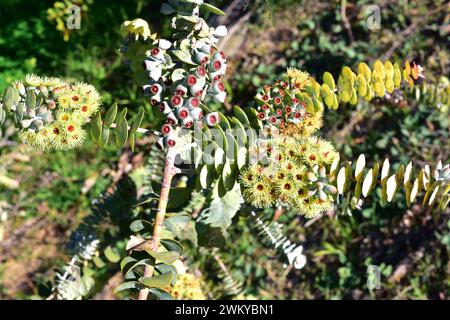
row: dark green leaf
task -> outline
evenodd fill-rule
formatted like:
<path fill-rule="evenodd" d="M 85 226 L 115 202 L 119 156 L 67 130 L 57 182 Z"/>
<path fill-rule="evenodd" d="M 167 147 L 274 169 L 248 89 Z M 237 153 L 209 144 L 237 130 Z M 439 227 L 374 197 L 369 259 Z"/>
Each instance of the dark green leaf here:
<path fill-rule="evenodd" d="M 131 223 L 130 226 L 130 230 L 133 232 L 139 232 L 146 229 L 149 231 L 152 225 L 149 221 L 143 220 L 139 219 L 141 220 L 136 220 Z"/>
<path fill-rule="evenodd" d="M 181 256 L 183 253 L 184 249 L 181 243 L 173 239 L 163 239 L 162 238 L 161 243 L 167 250 L 172 251 L 178 252 Z"/>
<path fill-rule="evenodd" d="M 105 256 L 110 262 L 115 263 L 119 262 L 120 260 L 120 255 L 117 250 L 118 249 L 113 249 L 112 247 L 108 246 L 104 251 Z"/>
<path fill-rule="evenodd" d="M 126 290 L 134 289 L 139 290 L 144 288 L 143 284 L 140 283 L 136 281 L 128 281 L 130 282 L 126 282 L 120 285 L 115 289 L 113 293 L 115 294 L 121 291 Z"/>
<path fill-rule="evenodd" d="M 172 281 L 173 277 L 173 273 L 172 272 L 168 272 L 163 274 L 151 277 L 140 277 L 138 281 L 148 287 L 159 288 L 164 288 L 169 286 Z"/>
<path fill-rule="evenodd" d="M 169 265 L 174 263 L 180 256 L 180 254 L 179 253 L 174 251 L 166 252 L 157 252 L 150 250 L 144 250 L 150 255 L 157 260 L 161 261 L 164 263 L 169 264 Z"/>
<path fill-rule="evenodd" d="M 201 7 L 214 14 L 219 15 L 225 15 L 225 12 L 224 12 L 218 8 L 210 4 L 206 3 L 202 3 L 201 6 Z"/>
<path fill-rule="evenodd" d="M 114 102 L 113 104 L 108 110 L 105 115 L 104 124 L 104 126 L 108 128 L 111 127 L 112 123 L 114 123 L 115 120 L 117 115 L 118 107 L 117 102 Z"/>
<path fill-rule="evenodd" d="M 89 131 L 93 140 L 96 142 L 99 142 L 102 136 L 102 126 L 100 113 L 97 113 L 96 116 L 94 116 L 89 125 Z"/>

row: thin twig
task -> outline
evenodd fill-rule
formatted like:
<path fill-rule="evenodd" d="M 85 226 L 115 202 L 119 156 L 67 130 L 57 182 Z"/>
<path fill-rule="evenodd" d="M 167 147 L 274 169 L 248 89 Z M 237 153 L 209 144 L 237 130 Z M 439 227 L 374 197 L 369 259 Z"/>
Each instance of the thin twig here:
<path fill-rule="evenodd" d="M 159 199 L 158 210 L 155 219 L 152 240 L 152 251 L 157 251 L 160 243 L 160 239 L 166 212 L 171 184 L 173 177 L 181 171 L 174 166 L 175 156 L 175 148 L 169 148 L 167 152 L 165 161 L 163 181 Z M 147 300 L 149 291 L 148 287 L 140 290 L 138 298 L 140 300 Z M 144 277 L 151 277 L 153 274 L 154 266 L 150 265 L 146 265 L 144 273 Z"/>

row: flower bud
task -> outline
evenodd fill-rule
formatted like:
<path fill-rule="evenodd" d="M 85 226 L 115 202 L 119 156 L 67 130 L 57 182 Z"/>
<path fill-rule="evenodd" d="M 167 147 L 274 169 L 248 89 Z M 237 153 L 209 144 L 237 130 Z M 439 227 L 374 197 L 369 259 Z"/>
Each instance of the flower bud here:
<path fill-rule="evenodd" d="M 314 174 L 313 172 L 307 172 L 306 174 L 306 178 L 310 181 L 316 181 L 317 179 L 317 178 Z"/>
<path fill-rule="evenodd" d="M 22 84 L 24 83 L 18 82 L 16 85 L 17 90 L 18 90 L 20 95 L 25 96 L 26 94 L 26 90 L 24 85 Z"/>
<path fill-rule="evenodd" d="M 219 114 L 216 112 L 211 113 L 207 114 L 204 118 L 205 123 L 209 126 L 213 126 L 216 125 L 219 121 Z"/>
<path fill-rule="evenodd" d="M 319 199 L 323 202 L 327 200 L 327 196 L 323 190 L 319 190 Z"/>
<path fill-rule="evenodd" d="M 34 121 L 30 119 L 24 119 L 26 120 L 22 120 L 21 123 L 22 127 L 24 128 L 28 128 L 31 124 Z"/>
<path fill-rule="evenodd" d="M 328 185 L 324 188 L 331 194 L 335 194 L 337 193 L 337 189 L 336 187 L 331 185 Z"/>
<path fill-rule="evenodd" d="M 39 91 L 41 92 L 44 97 L 48 97 L 48 88 L 44 85 L 41 84 L 39 87 Z"/>
<path fill-rule="evenodd" d="M 319 176 L 323 178 L 326 177 L 326 168 L 324 166 L 320 166 L 318 170 Z"/>
<path fill-rule="evenodd" d="M 32 118 L 34 118 L 36 115 L 36 113 L 34 109 L 28 109 L 27 111 L 27 115 Z"/>
<path fill-rule="evenodd" d="M 41 119 L 38 119 L 34 120 L 34 126 L 39 129 L 43 127 L 44 125 L 43 121 Z"/>

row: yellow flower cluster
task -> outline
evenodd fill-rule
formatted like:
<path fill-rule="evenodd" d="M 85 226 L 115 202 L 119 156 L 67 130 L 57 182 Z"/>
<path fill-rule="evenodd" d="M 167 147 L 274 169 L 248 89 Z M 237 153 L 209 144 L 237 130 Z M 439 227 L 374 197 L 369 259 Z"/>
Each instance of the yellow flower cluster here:
<path fill-rule="evenodd" d="M 330 208 L 333 200 L 332 195 L 336 192 L 335 188 L 328 184 L 327 178 L 323 170 L 332 163 L 337 154 L 332 145 L 327 141 L 315 136 L 303 137 L 281 136 L 262 146 L 267 152 L 267 158 L 247 167 L 241 172 L 240 179 L 244 197 L 246 201 L 256 207 L 262 208 L 274 205 L 284 205 L 292 208 L 299 213 L 309 217 L 315 216 Z"/>
<path fill-rule="evenodd" d="M 204 294 L 202 290 L 202 282 L 201 278 L 195 276 L 195 275 L 188 273 L 184 273 L 186 274 L 181 274 L 177 275 L 177 280 L 175 286 L 171 287 L 168 291 L 174 298 L 176 300 L 206 300 L 206 296 Z"/>
<path fill-rule="evenodd" d="M 307 217 L 313 217 L 331 208 L 336 188 L 329 184 L 326 174 L 326 169 L 333 161 L 337 154 L 332 144 L 325 140 L 312 134 L 322 126 L 323 105 L 317 101 L 311 100 L 307 92 L 319 84 L 307 73 L 297 69 L 289 68 L 286 74 L 286 81 L 278 81 L 272 86 L 266 86 L 263 92 L 256 96 L 258 104 L 258 117 L 261 121 L 265 132 L 265 139 L 260 139 L 256 145 L 252 147 L 250 151 L 252 155 L 256 155 L 257 162 L 245 168 L 239 176 L 245 201 L 259 208 L 277 205 L 287 206 Z"/>
<path fill-rule="evenodd" d="M 19 102 L 18 106 L 22 103 L 25 107 L 21 109 L 20 130 L 19 137 L 21 142 L 33 148 L 44 151 L 61 150 L 67 150 L 79 147 L 82 145 L 86 136 L 86 131 L 83 127 L 90 119 L 93 114 L 98 110 L 100 103 L 100 95 L 93 86 L 83 83 L 76 83 L 72 85 L 67 84 L 56 78 L 43 78 L 33 75 L 28 75 L 24 82 L 17 82 L 13 85 L 20 91 L 22 91 L 21 98 L 24 102 Z M 26 99 L 32 95 L 35 99 Z M 18 107 L 14 112 L 18 113 Z M 33 101 L 31 106 L 29 100 Z"/>

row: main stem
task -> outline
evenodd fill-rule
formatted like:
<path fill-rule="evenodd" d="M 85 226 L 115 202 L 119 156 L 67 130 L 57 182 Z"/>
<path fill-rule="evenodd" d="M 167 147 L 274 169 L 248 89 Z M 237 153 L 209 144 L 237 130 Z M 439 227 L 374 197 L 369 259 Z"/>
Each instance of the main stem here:
<path fill-rule="evenodd" d="M 162 187 L 160 193 L 159 201 L 157 213 L 155 218 L 152 241 L 152 251 L 157 251 L 160 243 L 160 239 L 166 212 L 166 211 L 171 184 L 172 179 L 180 170 L 174 166 L 175 154 L 173 148 L 169 148 L 166 155 L 164 169 L 164 174 L 162 183 Z M 139 300 L 147 300 L 149 289 L 145 288 L 140 290 L 138 297 Z M 154 266 L 150 265 L 146 265 L 144 273 L 144 277 L 151 277 L 153 274 Z"/>

